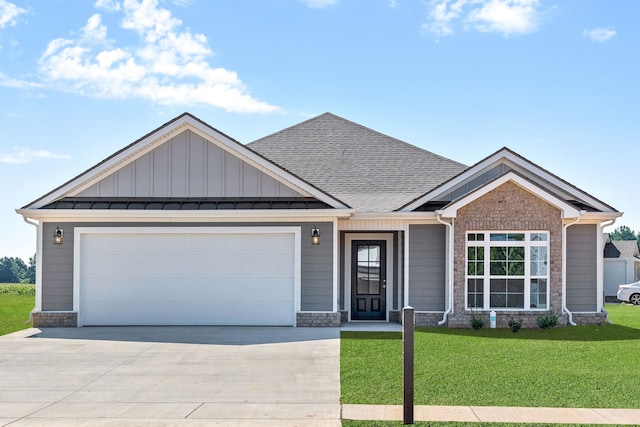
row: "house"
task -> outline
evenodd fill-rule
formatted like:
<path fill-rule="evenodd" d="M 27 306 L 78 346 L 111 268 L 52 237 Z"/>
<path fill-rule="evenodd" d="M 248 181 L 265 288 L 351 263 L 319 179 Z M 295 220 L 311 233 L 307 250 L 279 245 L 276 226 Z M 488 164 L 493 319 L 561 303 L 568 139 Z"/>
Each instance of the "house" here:
<path fill-rule="evenodd" d="M 622 213 L 505 147 L 469 167 L 328 113 L 244 145 L 186 112 L 165 124 L 16 212 L 37 226 L 37 294 L 33 326 L 127 325 L 263 325 L 332 326 L 359 320 L 399 322 L 404 305 L 416 309 L 416 324 L 468 327 L 471 317 L 497 312 L 498 326 L 505 326 L 511 317 L 533 326 L 540 315 L 554 312 L 562 324 L 603 322 L 603 226 L 611 224 Z"/>
<path fill-rule="evenodd" d="M 604 236 L 605 241 L 604 252 L 604 287 L 605 299 L 613 301 L 617 301 L 617 291 L 619 285 L 629 284 L 640 280 L 640 253 L 636 240 L 625 240 L 619 241 L 611 240 L 607 232 Z"/>

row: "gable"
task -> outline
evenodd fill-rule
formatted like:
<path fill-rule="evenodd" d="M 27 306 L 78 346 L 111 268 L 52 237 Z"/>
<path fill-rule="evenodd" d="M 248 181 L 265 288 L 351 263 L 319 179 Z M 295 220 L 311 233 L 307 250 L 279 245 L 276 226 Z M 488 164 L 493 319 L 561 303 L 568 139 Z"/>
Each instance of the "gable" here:
<path fill-rule="evenodd" d="M 543 191 L 573 206 L 577 209 L 592 212 L 618 213 L 615 209 L 524 158 L 511 150 L 504 148 L 464 171 L 441 185 L 402 207 L 399 211 L 414 211 L 437 210 L 481 188 L 496 179 L 510 173 L 514 173 L 530 182 Z"/>
<path fill-rule="evenodd" d="M 68 197 L 90 197 L 94 198 L 111 197 L 173 198 L 266 197 L 272 198 L 285 197 L 307 197 L 309 194 L 303 194 L 280 182 L 201 136 L 189 130 L 185 130 L 147 153 L 123 166 L 90 186 L 75 193 L 71 193 Z"/>
<path fill-rule="evenodd" d="M 444 207 L 438 211 L 443 217 L 455 218 L 459 211 L 478 200 L 483 199 L 485 195 L 493 193 L 497 190 L 504 191 L 505 188 L 510 188 L 512 193 L 517 194 L 513 197 L 503 197 L 496 202 L 503 205 L 505 210 L 516 210 L 510 213 L 526 219 L 528 212 L 535 208 L 520 195 L 528 194 L 529 199 L 535 196 L 535 200 L 551 206 L 558 210 L 561 218 L 574 218 L 580 216 L 580 211 L 572 205 L 550 193 L 538 186 L 513 172 L 509 172 L 469 193 Z"/>
<path fill-rule="evenodd" d="M 335 197 L 283 168 L 189 114 L 184 113 L 109 157 L 86 171 L 26 206 L 21 211 L 31 211 L 35 209 L 45 209 L 58 201 L 67 200 L 145 199 L 150 200 L 161 198 L 178 199 L 213 199 L 228 198 L 239 200 L 288 198 L 292 200 L 304 199 L 317 201 L 329 208 L 348 209 L 346 205 Z"/>

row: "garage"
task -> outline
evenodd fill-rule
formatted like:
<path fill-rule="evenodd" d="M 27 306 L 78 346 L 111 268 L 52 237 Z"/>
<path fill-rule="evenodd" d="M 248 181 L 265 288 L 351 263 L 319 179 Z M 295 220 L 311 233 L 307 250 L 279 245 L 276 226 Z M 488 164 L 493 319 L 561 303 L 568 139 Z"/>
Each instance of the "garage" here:
<path fill-rule="evenodd" d="M 299 227 L 245 227 L 241 229 L 208 227 L 188 228 L 168 227 L 124 228 L 77 228 L 75 239 L 74 305 L 78 308 L 78 326 L 103 325 L 295 325 L 295 310 L 299 305 Z"/>

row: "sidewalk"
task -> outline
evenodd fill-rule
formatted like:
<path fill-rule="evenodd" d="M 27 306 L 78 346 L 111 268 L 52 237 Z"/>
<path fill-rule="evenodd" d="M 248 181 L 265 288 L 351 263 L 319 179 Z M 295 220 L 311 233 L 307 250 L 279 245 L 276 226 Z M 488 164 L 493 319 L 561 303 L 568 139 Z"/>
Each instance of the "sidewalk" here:
<path fill-rule="evenodd" d="M 510 407 L 454 406 L 416 406 L 414 410 L 414 421 L 486 422 L 536 423 L 595 424 L 640 425 L 640 409 L 609 409 Z M 403 421 L 403 405 L 342 405 L 342 419 L 355 420 L 366 420 Z"/>

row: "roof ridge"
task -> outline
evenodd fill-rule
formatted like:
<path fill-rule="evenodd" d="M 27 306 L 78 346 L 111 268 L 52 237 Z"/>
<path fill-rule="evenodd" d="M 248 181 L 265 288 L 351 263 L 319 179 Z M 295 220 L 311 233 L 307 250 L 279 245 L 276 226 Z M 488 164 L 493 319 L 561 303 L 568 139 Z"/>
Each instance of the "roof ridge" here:
<path fill-rule="evenodd" d="M 443 160 L 454 163 L 465 168 L 469 166 L 449 158 L 441 155 L 408 142 L 376 130 L 369 127 L 342 117 L 330 112 L 326 112 L 324 113 L 283 129 L 262 137 L 251 142 L 245 145 L 249 145 L 256 143 L 265 139 L 273 137 L 297 127 L 320 119 L 329 116 L 340 120 L 351 125 L 362 129 L 366 131 L 383 137 L 404 145 L 413 149 L 416 149 Z"/>

